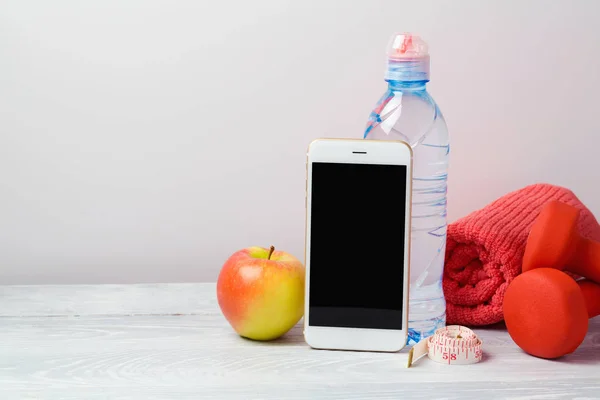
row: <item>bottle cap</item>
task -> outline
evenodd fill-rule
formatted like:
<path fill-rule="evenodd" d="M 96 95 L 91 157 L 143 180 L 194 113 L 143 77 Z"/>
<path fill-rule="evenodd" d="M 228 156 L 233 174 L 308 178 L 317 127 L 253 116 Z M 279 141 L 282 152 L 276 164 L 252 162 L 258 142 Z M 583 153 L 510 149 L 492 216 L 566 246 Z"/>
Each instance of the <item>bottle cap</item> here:
<path fill-rule="evenodd" d="M 386 80 L 403 81 L 429 81 L 429 66 L 430 62 L 428 45 L 420 36 L 410 33 L 404 33 L 397 33 L 393 35 L 387 46 L 387 68 L 385 76 Z"/>
<path fill-rule="evenodd" d="M 388 45 L 387 52 L 388 58 L 396 60 L 419 59 L 428 57 L 428 45 L 417 35 L 409 33 L 396 33 L 391 39 Z"/>

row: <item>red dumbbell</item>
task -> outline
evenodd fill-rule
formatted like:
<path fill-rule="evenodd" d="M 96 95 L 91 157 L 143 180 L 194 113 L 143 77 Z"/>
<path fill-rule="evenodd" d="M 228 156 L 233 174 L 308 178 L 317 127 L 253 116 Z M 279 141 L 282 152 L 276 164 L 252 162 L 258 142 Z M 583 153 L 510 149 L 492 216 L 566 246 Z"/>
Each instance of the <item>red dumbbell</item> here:
<path fill-rule="evenodd" d="M 544 206 L 531 229 L 525 251 L 522 269 L 524 273 L 537 268 L 552 268 L 569 271 L 578 275 L 600 283 L 600 243 L 582 237 L 577 230 L 577 224 L 580 210 L 575 207 L 553 200 Z"/>
<path fill-rule="evenodd" d="M 588 329 L 588 319 L 600 314 L 600 285 L 588 280 L 576 281 L 565 273 L 556 269 L 548 268 L 540 268 L 522 274 L 513 280 L 506 291 L 503 304 L 504 317 L 509 334 L 518 346 L 531 355 L 543 358 L 557 358 L 574 351 L 583 341 Z"/>

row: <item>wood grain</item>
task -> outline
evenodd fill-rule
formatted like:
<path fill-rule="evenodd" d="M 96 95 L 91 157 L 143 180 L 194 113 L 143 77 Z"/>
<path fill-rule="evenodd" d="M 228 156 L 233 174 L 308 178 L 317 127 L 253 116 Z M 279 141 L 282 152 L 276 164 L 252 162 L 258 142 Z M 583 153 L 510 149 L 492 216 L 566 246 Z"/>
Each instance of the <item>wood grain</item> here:
<path fill-rule="evenodd" d="M 216 285 L 212 283 L 172 283 L 170 284 L 103 285 L 30 285 L 0 286 L 0 316 L 30 316 L 129 315 L 197 314 L 204 312 L 207 306 L 216 306 Z"/>
<path fill-rule="evenodd" d="M 245 340 L 235 334 L 221 315 L 214 299 L 214 285 L 197 284 L 192 291 L 182 291 L 175 285 L 155 285 L 149 293 L 159 298 L 147 299 L 144 307 L 144 291 L 124 286 L 120 295 L 118 286 L 96 287 L 88 295 L 75 291 L 80 298 L 88 298 L 92 305 L 80 304 L 64 296 L 75 288 L 37 287 L 41 292 L 58 294 L 59 304 L 38 300 L 54 317 L 37 316 L 29 301 L 19 310 L 26 310 L 28 316 L 5 316 L 0 318 L 0 399 L 360 399 L 503 399 L 544 398 L 561 399 L 600 397 L 600 319 L 592 320 L 589 333 L 581 347 L 574 353 L 559 361 L 542 360 L 524 354 L 513 343 L 502 326 L 475 330 L 484 340 L 484 361 L 478 364 L 466 366 L 445 366 L 423 358 L 413 368 L 405 369 L 407 351 L 395 354 L 312 350 L 306 345 L 299 324 L 280 340 L 267 343 Z M 128 307 L 124 315 L 118 315 L 117 304 L 125 299 Z M 8 292 L 13 296 L 18 289 L 1 288 L 0 304 Z M 56 316 L 55 310 L 77 311 L 77 315 Z M 192 310 L 193 314 L 181 315 L 177 310 Z M 92 315 L 82 315 L 79 310 L 90 310 Z M 98 304 L 103 297 L 106 311 Z M 160 299 L 164 299 L 167 307 L 160 307 Z M 160 310 L 160 315 L 151 315 L 154 310 Z"/>

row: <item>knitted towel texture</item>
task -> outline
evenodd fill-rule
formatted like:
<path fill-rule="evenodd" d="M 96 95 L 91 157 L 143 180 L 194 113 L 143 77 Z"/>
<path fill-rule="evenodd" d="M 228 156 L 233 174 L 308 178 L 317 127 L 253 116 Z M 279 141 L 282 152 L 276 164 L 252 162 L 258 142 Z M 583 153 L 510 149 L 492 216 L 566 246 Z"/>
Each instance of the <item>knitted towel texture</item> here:
<path fill-rule="evenodd" d="M 579 231 L 583 236 L 600 242 L 600 228 L 594 216 L 576 196 L 572 191 L 562 187 L 546 184 L 535 184 L 507 194 L 486 206 L 449 225 L 447 235 L 446 258 L 443 279 L 443 289 L 447 304 L 447 324 L 458 324 L 476 326 L 493 324 L 503 320 L 502 305 L 506 289 L 510 283 L 521 271 L 523 257 L 529 232 L 542 207 L 549 201 L 556 200 L 575 206 L 581 210 L 578 225 Z"/>

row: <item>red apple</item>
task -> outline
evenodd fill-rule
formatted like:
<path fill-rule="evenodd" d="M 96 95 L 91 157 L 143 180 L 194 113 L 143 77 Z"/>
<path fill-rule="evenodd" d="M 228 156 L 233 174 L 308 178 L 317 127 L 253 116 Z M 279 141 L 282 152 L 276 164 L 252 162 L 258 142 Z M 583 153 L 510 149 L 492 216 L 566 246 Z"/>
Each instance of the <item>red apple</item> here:
<path fill-rule="evenodd" d="M 256 340 L 270 340 L 280 337 L 292 328 L 303 316 L 304 304 L 305 267 L 297 258 L 283 251 L 276 251 L 272 245 L 271 248 L 251 247 L 237 251 L 224 263 L 219 275 L 217 285 L 217 297 L 222 313 L 236 332 L 243 337 Z"/>

